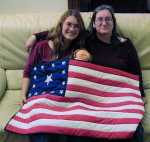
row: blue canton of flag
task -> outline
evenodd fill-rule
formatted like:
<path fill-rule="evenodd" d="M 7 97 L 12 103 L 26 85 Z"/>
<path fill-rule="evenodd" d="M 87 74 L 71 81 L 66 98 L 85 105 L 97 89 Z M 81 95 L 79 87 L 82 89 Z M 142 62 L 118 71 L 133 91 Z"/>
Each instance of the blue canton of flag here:
<path fill-rule="evenodd" d="M 49 93 L 54 95 L 63 96 L 65 95 L 66 85 L 67 81 L 68 67 L 69 60 L 68 58 L 64 58 L 66 59 L 52 61 L 48 62 L 41 62 L 41 63 L 34 66 L 33 67 L 31 70 L 30 81 L 31 79 L 28 94 L 28 98 L 32 96 L 35 96 L 40 95 L 45 93 Z"/>

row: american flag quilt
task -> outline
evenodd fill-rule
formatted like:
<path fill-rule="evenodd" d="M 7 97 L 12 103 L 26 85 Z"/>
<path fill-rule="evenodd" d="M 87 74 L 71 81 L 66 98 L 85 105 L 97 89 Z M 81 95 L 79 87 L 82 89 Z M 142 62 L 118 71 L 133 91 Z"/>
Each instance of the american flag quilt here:
<path fill-rule="evenodd" d="M 98 138 L 119 139 L 124 139 L 132 137 L 138 125 L 141 121 L 143 117 L 144 111 L 144 106 L 139 89 L 139 83 L 138 76 L 127 73 L 119 70 L 101 66 L 86 62 L 75 60 L 70 60 L 66 58 L 61 60 L 54 61 L 47 63 L 42 63 L 37 65 L 33 67 L 31 75 L 31 81 L 30 88 L 28 94 L 28 99 L 19 112 L 16 113 L 8 123 L 5 129 L 9 131 L 21 134 L 29 134 L 41 132 L 62 134 L 80 136 L 86 136 Z"/>

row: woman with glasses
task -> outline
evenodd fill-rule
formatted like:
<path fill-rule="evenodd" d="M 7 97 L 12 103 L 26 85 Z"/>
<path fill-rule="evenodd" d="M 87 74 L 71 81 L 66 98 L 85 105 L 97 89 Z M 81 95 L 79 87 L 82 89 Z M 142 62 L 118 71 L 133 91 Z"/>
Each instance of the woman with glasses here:
<path fill-rule="evenodd" d="M 142 98 L 143 97 L 145 96 L 143 87 L 142 82 L 142 76 L 139 61 L 136 50 L 134 46 L 131 41 L 127 38 L 122 37 L 117 33 L 116 28 L 117 24 L 116 23 L 116 19 L 112 7 L 108 5 L 102 5 L 98 7 L 97 7 L 93 13 L 92 17 L 90 22 L 89 29 L 90 34 L 86 40 L 86 44 L 85 46 L 89 52 L 92 56 L 92 63 L 118 69 L 137 75 L 139 75 L 140 79 L 140 85 L 139 83 L 141 94 Z M 128 142 L 130 141 L 143 142 L 143 128 L 141 124 L 140 124 L 133 138 L 135 140 L 115 140 L 118 141 Z"/>

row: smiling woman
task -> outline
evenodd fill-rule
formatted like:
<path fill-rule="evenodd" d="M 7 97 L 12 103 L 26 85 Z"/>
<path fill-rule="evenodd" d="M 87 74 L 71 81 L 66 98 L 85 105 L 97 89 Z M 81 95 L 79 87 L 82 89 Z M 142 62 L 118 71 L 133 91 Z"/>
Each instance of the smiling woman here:
<path fill-rule="evenodd" d="M 139 84 L 140 93 L 143 98 L 145 95 L 143 86 L 142 82 L 142 75 L 138 57 L 135 48 L 129 38 L 125 37 L 123 37 L 117 33 L 117 27 L 116 19 L 114 11 L 112 7 L 108 5 L 102 5 L 97 7 L 94 11 L 90 22 L 89 31 L 90 32 L 89 36 L 86 40 L 86 47 L 88 51 L 92 56 L 92 63 L 105 66 L 105 67 L 109 67 L 122 70 L 135 75 L 138 75 L 140 79 Z M 131 139 L 125 139 L 127 140 L 119 139 L 117 138 L 115 142 L 143 142 L 143 129 L 141 124 L 139 124 L 139 126 Z M 115 141 L 110 141 L 106 140 L 105 142 L 113 142 Z"/>
<path fill-rule="evenodd" d="M 63 26 L 62 27 L 62 33 L 65 38 L 66 42 L 69 42 L 76 38 L 79 34 L 79 31 L 80 27 L 77 20 L 74 16 L 69 16 L 64 22 Z"/>
<path fill-rule="evenodd" d="M 97 36 L 100 38 L 106 36 L 104 35 L 111 37 L 112 33 L 112 32 L 114 25 L 113 21 L 112 16 L 109 11 L 105 10 L 100 11 L 102 12 L 96 14 L 95 23 L 94 21 L 93 25 L 95 28 L 97 32 Z M 111 41 L 108 41 L 104 40 L 109 43 Z M 108 39 L 110 38 L 106 38 L 104 39 Z M 101 36 L 102 35 L 104 36 Z"/>
<path fill-rule="evenodd" d="M 53 61 L 54 60 L 59 59 L 68 58 L 72 57 L 72 53 L 77 49 L 81 47 L 82 47 L 82 35 L 84 35 L 85 29 L 83 21 L 79 11 L 77 10 L 68 10 L 61 16 L 56 26 L 49 31 L 46 32 L 46 36 L 45 40 L 39 42 L 31 45 L 33 45 L 33 47 L 31 47 L 30 53 L 25 67 L 23 77 L 21 95 L 23 100 L 23 104 L 26 103 L 27 99 L 30 99 L 31 97 L 35 97 L 39 95 L 43 96 L 43 92 L 46 92 L 52 94 L 58 97 L 58 93 L 54 92 L 55 93 L 49 92 L 48 92 L 47 87 L 53 79 L 52 74 L 48 74 L 47 69 L 43 65 L 39 67 L 39 68 L 43 74 L 43 71 L 45 76 L 46 74 L 46 78 L 44 80 L 45 85 L 46 83 L 46 88 L 43 84 L 41 85 L 41 80 L 39 81 L 41 86 L 39 87 L 38 87 L 36 91 L 32 91 L 32 89 L 36 89 L 37 85 L 32 83 L 32 78 L 36 83 L 37 79 L 37 78 L 36 74 L 32 74 L 32 69 L 34 73 L 35 72 L 36 72 L 38 68 L 34 66 L 41 64 L 39 63 L 48 63 Z M 30 142 L 48 142 L 50 138 L 51 140 L 56 142 L 59 141 L 59 136 L 63 136 L 64 135 L 47 134 L 47 130 L 45 133 L 45 130 L 40 130 L 40 133 L 38 130 L 38 133 L 30 135 Z M 57 74 L 58 78 L 54 84 L 53 82 L 52 89 L 56 88 L 56 89 L 60 88 L 62 89 L 62 87 L 58 87 L 58 81 L 59 83 L 61 79 L 62 83 L 64 83 L 63 78 L 64 77 L 60 78 L 60 75 Z M 36 40 L 36 34 L 31 36 L 31 38 L 30 42 Z M 54 72 L 54 70 L 55 64 L 51 64 L 50 67 L 52 68 L 52 72 Z M 63 93 L 61 89 L 59 93 L 59 95 Z M 27 130 L 27 134 L 33 133 L 28 131 Z M 65 74 L 64 70 L 62 70 L 62 74 Z M 40 91 L 41 88 L 44 88 L 44 90 Z M 44 124 L 47 126 L 47 123 Z M 29 44 L 28 45 L 30 48 Z"/>

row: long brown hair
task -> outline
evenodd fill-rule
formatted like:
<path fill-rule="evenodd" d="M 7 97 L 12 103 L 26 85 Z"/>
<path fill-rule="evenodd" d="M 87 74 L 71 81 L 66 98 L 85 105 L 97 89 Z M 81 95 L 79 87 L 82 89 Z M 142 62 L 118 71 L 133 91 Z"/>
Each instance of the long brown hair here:
<path fill-rule="evenodd" d="M 94 11 L 89 25 L 88 29 L 91 34 L 94 34 L 96 32 L 94 27 L 93 26 L 94 21 L 95 23 L 96 14 L 100 11 L 104 10 L 108 10 L 112 16 L 113 24 L 114 26 L 112 31 L 112 35 L 114 36 L 118 35 L 117 30 L 116 32 L 116 27 L 117 25 L 115 16 L 113 7 L 109 5 L 104 5 L 106 4 L 102 5 L 101 5 L 97 7 Z"/>
<path fill-rule="evenodd" d="M 85 26 L 83 20 L 79 11 L 75 9 L 70 9 L 66 11 L 60 18 L 56 26 L 57 27 L 52 28 L 49 33 L 48 38 L 54 42 L 54 47 L 55 47 L 57 52 L 59 51 L 60 53 L 63 47 L 65 50 L 65 46 L 63 41 L 62 28 L 63 24 L 67 17 L 72 16 L 76 17 L 76 18 L 78 22 L 80 31 L 78 36 L 74 41 L 78 42 L 82 42 L 80 41 L 83 40 L 82 35 L 84 35 L 85 31 Z"/>

